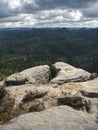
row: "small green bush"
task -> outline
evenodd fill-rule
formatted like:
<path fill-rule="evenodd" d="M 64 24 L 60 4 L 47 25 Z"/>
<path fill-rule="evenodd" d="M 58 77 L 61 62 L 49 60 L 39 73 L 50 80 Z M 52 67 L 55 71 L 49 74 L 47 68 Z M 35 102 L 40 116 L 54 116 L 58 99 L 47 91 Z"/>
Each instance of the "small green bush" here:
<path fill-rule="evenodd" d="M 0 101 L 4 98 L 6 94 L 6 90 L 2 87 L 1 89 L 0 87 Z"/>
<path fill-rule="evenodd" d="M 13 108 L 12 114 L 11 112 L 13 119 L 15 117 L 19 117 L 17 116 L 27 113 L 27 109 L 22 105 L 24 104 L 21 104 L 18 106 L 14 109 Z"/>
<path fill-rule="evenodd" d="M 34 112 L 39 111 L 39 106 L 37 105 L 33 106 L 33 105 L 29 108 L 29 112 Z"/>
<path fill-rule="evenodd" d="M 7 96 L 3 98 L 0 102 L 0 124 L 5 123 L 12 119 L 12 115 L 11 115 L 15 102 L 13 98 L 11 98 L 8 94 Z"/>
<path fill-rule="evenodd" d="M 32 105 L 29 109 L 29 112 L 39 112 L 45 109 L 43 105 L 37 104 L 36 105 Z"/>
<path fill-rule="evenodd" d="M 22 104 L 20 104 L 20 105 L 15 107 L 15 99 L 12 98 L 12 96 L 11 98 L 9 94 L 5 94 L 7 95 L 1 100 L 0 101 L 0 124 L 8 123 L 9 121 L 15 117 L 20 116 L 18 115 L 25 114 L 27 112 L 25 108 L 24 108 Z"/>

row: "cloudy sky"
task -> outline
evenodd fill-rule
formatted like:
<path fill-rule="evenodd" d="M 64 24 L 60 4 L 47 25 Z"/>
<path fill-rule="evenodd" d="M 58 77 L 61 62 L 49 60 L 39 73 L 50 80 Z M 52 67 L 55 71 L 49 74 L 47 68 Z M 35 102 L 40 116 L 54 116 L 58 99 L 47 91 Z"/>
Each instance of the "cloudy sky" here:
<path fill-rule="evenodd" d="M 0 28 L 7 27 L 98 27 L 98 0 L 0 0 Z"/>

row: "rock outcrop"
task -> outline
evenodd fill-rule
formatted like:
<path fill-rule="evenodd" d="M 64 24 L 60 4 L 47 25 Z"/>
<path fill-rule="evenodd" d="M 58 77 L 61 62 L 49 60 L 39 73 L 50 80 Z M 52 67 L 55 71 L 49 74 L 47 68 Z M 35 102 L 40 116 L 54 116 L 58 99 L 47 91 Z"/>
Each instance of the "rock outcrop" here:
<path fill-rule="evenodd" d="M 34 83 L 45 83 L 49 81 L 50 71 L 50 67 L 47 65 L 42 65 L 44 66 L 33 67 L 29 69 L 27 69 L 19 73 L 14 74 L 10 76 L 7 78 L 6 77 L 5 83 L 8 85 L 19 85 L 27 83 L 25 82 Z"/>
<path fill-rule="evenodd" d="M 59 106 L 61 107 L 56 107 L 40 112 L 26 114 L 21 116 L 16 119 L 13 120 L 10 124 L 6 125 L 0 127 L 0 130 L 98 130 L 98 126 L 94 121 L 92 118 L 93 117 L 88 116 L 88 114 L 81 111 L 77 111 L 69 107 L 65 106 Z"/>
<path fill-rule="evenodd" d="M 59 72 L 58 72 L 56 77 L 50 81 L 52 82 L 50 83 L 63 84 L 61 83 L 72 82 L 76 82 L 85 81 L 89 79 L 90 79 L 91 75 L 90 73 L 82 69 L 76 68 L 68 64 L 62 62 L 58 62 L 53 65 L 56 70 L 59 70 Z"/>
<path fill-rule="evenodd" d="M 33 105 L 33 103 L 37 102 L 36 101 L 43 104 L 45 108 L 48 108 L 53 106 L 57 106 L 57 99 L 63 95 L 62 92 L 62 91 L 59 87 L 55 88 L 52 86 L 48 84 L 43 85 L 28 84 L 24 85 L 16 86 L 8 87 L 6 88 L 6 92 L 7 90 L 10 94 L 15 100 L 16 105 L 18 105 L 22 103 L 23 105 L 27 105 L 27 107 L 29 103 L 29 107 Z"/>
<path fill-rule="evenodd" d="M 49 82 L 50 78 L 50 77 L 55 77 L 53 78 L 52 78 L 50 82 L 56 84 L 60 84 L 68 82 L 74 82 L 85 81 L 89 79 L 91 79 L 89 78 L 93 76 L 88 72 L 82 69 L 76 68 L 68 64 L 62 62 L 58 62 L 54 64 L 52 68 L 51 68 L 47 65 L 46 65 L 35 67 L 28 69 L 25 70 L 19 73 L 14 74 L 5 79 L 6 86 L 7 85 L 19 85 L 24 84 L 28 82 L 29 83 L 45 83 Z M 53 72 L 52 74 L 53 67 L 55 71 L 55 75 L 53 76 Z"/>
<path fill-rule="evenodd" d="M 19 73 L 11 75 L 2 82 L 0 82 L 0 91 L 1 95 L 0 99 L 2 102 L 2 94 L 6 91 L 11 98 L 14 99 L 14 106 L 12 110 L 14 114 L 20 116 L 11 120 L 11 123 L 1 126 L 0 125 L 0 130 L 93 130 L 91 129 L 97 130 L 98 128 L 98 79 L 97 77 L 82 69 L 79 69 L 65 63 L 60 62 L 56 62 L 52 67 L 47 65 L 40 66 L 31 68 L 23 71 Z M 21 111 L 26 114 L 25 115 L 21 115 Z M 17 107 L 21 108 L 22 109 L 17 111 Z M 13 118 L 13 114 L 9 117 Z M 0 111 L 2 111 L 2 108 L 0 108 Z"/>

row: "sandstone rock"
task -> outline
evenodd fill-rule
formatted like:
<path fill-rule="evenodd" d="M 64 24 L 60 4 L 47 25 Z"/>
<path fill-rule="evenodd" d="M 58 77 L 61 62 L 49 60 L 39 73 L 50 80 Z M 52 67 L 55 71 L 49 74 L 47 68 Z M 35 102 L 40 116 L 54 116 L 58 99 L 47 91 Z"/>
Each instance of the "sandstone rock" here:
<path fill-rule="evenodd" d="M 98 81 L 97 79 L 93 79 L 95 80 L 90 81 L 75 83 L 67 83 L 60 85 L 56 85 L 56 87 L 54 87 L 54 84 L 26 84 L 17 86 L 7 87 L 6 86 L 6 91 L 8 91 L 12 96 L 15 100 L 15 104 L 19 104 L 27 98 L 25 97 L 29 97 L 27 101 L 23 103 L 25 104 L 29 104 L 27 103 L 31 104 L 28 106 L 32 106 L 30 105 L 35 104 L 35 101 L 38 102 L 37 104 L 43 103 L 45 108 L 47 108 L 59 105 L 57 103 L 58 99 L 63 97 L 66 96 L 70 96 L 75 97 L 73 96 L 78 96 L 78 94 L 78 93 L 82 91 L 87 92 L 89 92 L 90 96 L 84 95 L 79 95 L 79 96 L 84 97 L 87 102 L 90 100 L 93 95 L 92 94 L 96 95 L 93 97 L 96 98 L 96 101 L 91 100 L 93 101 L 91 103 L 92 105 L 95 101 L 96 107 L 97 105 L 97 95 L 96 97 L 97 92 L 98 91 L 96 91 L 98 87 L 97 88 L 98 84 L 96 82 Z M 94 81 L 97 84 L 95 85 L 94 86 Z M 87 97 L 87 101 L 86 99 Z M 64 105 L 63 103 L 62 105 Z"/>
<path fill-rule="evenodd" d="M 92 73 L 90 79 L 90 80 L 94 80 L 93 79 L 98 77 L 97 73 Z"/>
<path fill-rule="evenodd" d="M 17 73 L 13 74 L 7 78 L 6 79 L 5 81 L 6 85 L 18 85 L 25 84 L 27 80 L 26 77 L 26 75 L 24 74 Z"/>
<path fill-rule="evenodd" d="M 91 115 L 87 114 L 88 113 L 84 113 L 81 111 L 77 111 L 69 107 L 65 106 L 59 106 L 61 107 L 56 107 L 42 111 L 43 112 L 35 112 L 23 115 L 15 119 L 9 124 L 2 126 L 0 126 L 0 130 L 98 130 L 98 124 L 96 124 Z"/>
<path fill-rule="evenodd" d="M 81 94 L 86 97 L 93 98 L 98 98 L 98 92 L 94 91 L 89 91 L 91 90 L 88 91 L 84 90 L 80 90 Z"/>
<path fill-rule="evenodd" d="M 1 88 L 5 88 L 6 90 L 13 99 L 15 99 L 15 104 L 14 108 L 17 108 L 17 106 L 22 105 L 23 108 L 25 108 L 26 112 L 32 112 L 33 110 L 33 113 L 26 114 L 12 120 L 12 122 L 6 125 L 2 126 L 0 126 L 0 130 L 92 130 L 92 129 L 96 130 L 98 129 L 97 118 L 96 118 L 98 111 L 98 79 L 95 74 L 92 75 L 86 71 L 81 69 L 79 69 L 65 63 L 59 62 L 58 62 L 53 65 L 53 69 L 47 65 L 40 66 L 31 68 L 10 76 L 4 81 L 0 82 L 0 90 L 2 90 Z M 36 111 L 42 111 L 40 112 L 34 112 Z M 50 78 L 52 80 L 49 82 Z M 89 79 L 89 81 L 85 81 L 88 80 Z M 6 84 L 7 86 L 4 85 Z"/>
<path fill-rule="evenodd" d="M 5 87 L 5 81 L 4 80 L 0 82 L 0 88 Z"/>
<path fill-rule="evenodd" d="M 96 78 L 90 81 L 83 82 L 79 83 L 84 87 L 82 88 L 80 88 L 80 93 L 81 93 L 84 98 L 85 96 L 85 99 L 90 101 L 91 103 L 91 113 L 96 113 L 94 114 L 98 113 L 98 78 Z"/>
<path fill-rule="evenodd" d="M 33 67 L 29 69 L 27 69 L 19 73 L 14 74 L 10 76 L 7 78 L 6 77 L 5 83 L 8 85 L 19 85 L 27 83 L 25 82 L 34 83 L 45 83 L 49 81 L 50 71 L 50 67 L 48 65 L 45 65 L 41 66 Z"/>
<path fill-rule="evenodd" d="M 78 96 L 67 96 L 65 97 L 59 98 L 58 101 L 58 105 L 65 105 L 74 106 L 72 107 L 77 106 L 78 106 L 79 102 L 80 103 L 82 104 L 83 100 L 82 97 Z"/>
<path fill-rule="evenodd" d="M 36 88 L 32 89 L 34 90 L 31 89 L 30 91 L 26 91 L 26 95 L 23 97 L 22 101 L 23 103 L 33 101 L 33 100 L 39 98 L 43 98 L 46 94 L 47 96 L 48 91 L 47 87 L 46 89 L 42 88 L 43 89 L 39 88 L 40 89 Z"/>
<path fill-rule="evenodd" d="M 77 95 L 79 92 L 79 90 L 83 89 L 83 85 L 82 87 L 81 83 L 76 82 L 78 83 L 74 82 L 72 83 L 65 83 L 61 85 L 59 85 L 60 87 L 60 89 L 63 95 L 66 96 L 73 95 Z"/>
<path fill-rule="evenodd" d="M 85 109 L 86 112 L 90 112 L 91 108 L 91 104 L 90 100 L 86 100 L 81 96 L 75 95 L 77 96 L 68 96 L 61 98 L 58 99 L 57 104 L 60 105 L 67 105 L 77 110 L 81 110 L 84 111 Z"/>
<path fill-rule="evenodd" d="M 7 90 L 10 94 L 15 100 L 15 104 L 17 105 L 22 103 L 23 101 L 23 104 L 27 104 L 29 103 L 30 105 L 35 104 L 35 101 L 39 102 L 36 104 L 40 103 L 40 102 L 44 104 L 45 108 L 51 107 L 53 106 L 57 106 L 57 99 L 62 96 L 62 92 L 60 88 L 53 88 L 51 85 L 47 84 L 46 85 L 44 84 L 45 85 L 39 84 L 40 85 L 34 84 L 36 85 L 32 84 L 26 84 L 18 86 L 6 87 L 6 92 Z"/>
<path fill-rule="evenodd" d="M 79 83 L 83 86 L 83 90 L 90 91 L 94 91 L 98 92 L 98 78 L 95 78 L 95 79 L 84 82 Z"/>
<path fill-rule="evenodd" d="M 25 84 L 23 85 L 9 87 L 6 87 L 6 91 L 8 91 L 11 96 L 15 99 L 15 103 L 18 104 L 20 104 L 23 100 L 24 98 L 25 100 L 26 94 L 27 96 L 30 92 L 31 93 L 30 97 L 30 101 L 27 102 L 30 102 L 31 100 L 35 100 L 33 99 L 37 97 L 35 96 L 40 96 L 38 95 L 42 96 L 48 93 L 48 91 L 49 87 L 46 87 L 42 85 L 27 84 Z"/>
<path fill-rule="evenodd" d="M 52 68 L 51 69 L 48 65 L 44 65 L 35 67 L 28 69 L 25 70 L 19 73 L 14 74 L 10 76 L 7 79 L 6 77 L 5 83 L 8 85 L 19 85 L 24 84 L 28 82 L 29 83 L 45 83 L 49 82 L 49 81 L 51 78 L 51 81 L 50 80 L 51 83 L 60 84 L 68 82 L 76 82 L 83 81 L 87 80 L 91 78 L 91 74 L 88 72 L 82 69 L 79 69 L 65 63 L 61 62 L 58 62 L 54 64 Z M 55 73 L 54 71 L 55 69 Z M 51 77 L 52 78 L 53 78 L 52 80 Z"/>
<path fill-rule="evenodd" d="M 58 62 L 54 64 L 54 66 L 58 71 L 59 69 L 59 71 L 56 77 L 50 81 L 51 83 L 60 84 L 68 82 L 76 82 L 85 81 L 89 79 L 90 79 L 91 75 L 90 73 L 82 69 L 76 68 L 68 64 L 62 62 Z"/>

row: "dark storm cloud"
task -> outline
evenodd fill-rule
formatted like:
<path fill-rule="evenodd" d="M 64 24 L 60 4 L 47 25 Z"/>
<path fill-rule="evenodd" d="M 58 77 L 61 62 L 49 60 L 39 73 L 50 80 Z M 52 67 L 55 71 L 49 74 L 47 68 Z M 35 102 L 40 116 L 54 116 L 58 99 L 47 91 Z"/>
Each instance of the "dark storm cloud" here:
<path fill-rule="evenodd" d="M 96 3 L 89 7 L 85 8 L 81 10 L 83 13 L 85 17 L 90 17 L 95 18 L 93 17 L 98 17 L 98 2 L 96 2 Z"/>
<path fill-rule="evenodd" d="M 95 25 L 97 25 L 98 13 L 97 9 L 98 7 L 98 0 L 0 0 L 0 26 L 13 25 L 18 23 L 17 27 L 20 23 L 24 24 L 24 26 L 30 24 L 30 25 L 39 26 L 64 26 L 62 25 L 67 26 L 73 25 L 72 26 L 76 25 L 80 25 L 81 26 L 85 24 L 89 24 L 91 20 L 91 22 L 91 23 L 95 23 Z M 92 22 L 93 21 L 94 19 L 94 22 Z"/>
<path fill-rule="evenodd" d="M 78 8 L 76 9 L 81 8 L 83 8 L 89 6 L 90 6 L 96 2 L 98 1 L 98 0 L 36 0 L 36 2 L 39 6 L 40 4 L 40 7 L 47 8 L 45 9 L 53 8 L 57 7 L 55 8 L 60 7 L 65 7 L 63 6 L 67 7 L 65 6 L 72 8 Z"/>
<path fill-rule="evenodd" d="M 98 0 L 20 0 L 20 2 L 21 6 L 18 8 L 17 6 L 15 9 L 11 9 L 10 4 L 9 6 L 10 0 L 0 0 L 0 17 L 4 17 L 15 14 L 16 13 L 34 13 L 36 11 L 45 10 L 57 8 L 65 8 L 78 9 L 92 7 L 90 6 L 96 5 L 96 3 Z M 86 13 L 86 10 L 83 12 Z M 94 11 L 93 9 L 94 13 L 97 13 Z M 18 1 L 19 1 L 19 0 L 15 0 Z M 88 14 L 88 11 L 87 12 Z"/>
<path fill-rule="evenodd" d="M 28 13 L 33 13 L 38 10 L 39 10 L 39 5 L 37 4 L 36 3 L 34 0 L 21 0 L 21 12 Z"/>
<path fill-rule="evenodd" d="M 9 16 L 9 7 L 8 2 L 5 2 L 0 0 L 0 18 L 6 17 Z"/>

